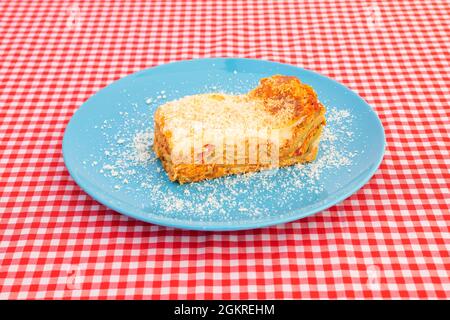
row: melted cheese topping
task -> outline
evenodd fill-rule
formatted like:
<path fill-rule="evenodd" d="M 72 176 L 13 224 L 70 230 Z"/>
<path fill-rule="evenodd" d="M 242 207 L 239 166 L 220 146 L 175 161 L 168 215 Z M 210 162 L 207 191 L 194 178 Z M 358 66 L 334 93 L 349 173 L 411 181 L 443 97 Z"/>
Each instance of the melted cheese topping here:
<path fill-rule="evenodd" d="M 285 109 L 284 114 L 280 114 L 276 117 L 265 109 L 263 100 L 259 99 L 251 99 L 246 95 L 233 95 L 214 93 L 207 93 L 188 96 L 167 103 L 159 107 L 158 112 L 164 116 L 164 127 L 168 130 L 184 127 L 188 124 L 194 127 L 199 126 L 212 129 L 231 129 L 237 131 L 246 128 L 277 127 L 282 126 L 284 121 L 292 114 L 293 110 Z"/>

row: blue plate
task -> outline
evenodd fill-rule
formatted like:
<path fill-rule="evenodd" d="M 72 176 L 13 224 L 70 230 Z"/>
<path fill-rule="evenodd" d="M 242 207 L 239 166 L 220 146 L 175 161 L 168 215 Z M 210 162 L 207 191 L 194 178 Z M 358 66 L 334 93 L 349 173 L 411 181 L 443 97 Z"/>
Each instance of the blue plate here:
<path fill-rule="evenodd" d="M 362 187 L 374 174 L 381 162 L 385 147 L 385 136 L 380 120 L 368 104 L 355 93 L 344 86 L 320 74 L 289 65 L 252 59 L 212 58 L 176 62 L 144 70 L 125 77 L 104 88 L 91 97 L 75 112 L 66 129 L 63 141 L 64 161 L 71 175 L 78 185 L 96 200 L 120 213 L 148 222 L 177 228 L 201 230 L 233 230 L 259 228 L 295 220 L 321 211 L 345 199 Z M 314 87 L 327 110 L 327 124 L 320 146 L 319 156 L 314 163 L 245 175 L 231 176 L 197 183 L 181 185 L 170 182 L 155 155 L 149 151 L 153 125 L 153 114 L 159 104 L 187 95 L 205 92 L 243 93 L 256 86 L 260 78 L 275 74 L 293 75 Z"/>

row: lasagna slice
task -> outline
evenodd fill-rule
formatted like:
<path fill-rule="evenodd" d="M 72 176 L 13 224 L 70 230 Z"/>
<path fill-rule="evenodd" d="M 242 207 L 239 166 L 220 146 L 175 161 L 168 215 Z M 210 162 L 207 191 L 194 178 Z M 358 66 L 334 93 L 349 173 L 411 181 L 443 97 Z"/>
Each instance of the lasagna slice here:
<path fill-rule="evenodd" d="M 232 95 L 220 93 L 210 93 L 187 96 L 159 106 L 155 113 L 154 122 L 154 149 L 170 179 L 181 183 L 192 182 L 234 174 L 251 172 L 312 161 L 316 158 L 322 129 L 325 124 L 325 108 L 320 102 L 313 88 L 293 76 L 274 75 L 274 76 L 262 79 L 257 87 L 246 94 L 240 95 Z"/>

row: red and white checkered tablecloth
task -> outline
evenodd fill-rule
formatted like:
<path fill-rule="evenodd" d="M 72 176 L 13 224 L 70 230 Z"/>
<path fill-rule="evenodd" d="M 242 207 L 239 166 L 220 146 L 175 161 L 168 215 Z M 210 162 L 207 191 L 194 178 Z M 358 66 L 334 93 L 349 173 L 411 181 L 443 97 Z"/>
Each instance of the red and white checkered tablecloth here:
<path fill-rule="evenodd" d="M 349 1 L 180 1 L 26 1 L 12 0 L 0 2 L 0 154 L 0 299 L 74 298 L 235 299 L 259 298 L 450 298 L 450 155 L 450 26 L 450 2 L 446 0 L 424 1 L 419 0 L 354 2 Z M 61 154 L 61 143 L 64 129 L 75 110 L 92 94 L 120 77 L 139 70 L 174 60 L 217 56 L 261 58 L 288 63 L 314 70 L 340 81 L 357 92 L 374 107 L 383 122 L 387 137 L 387 151 L 380 169 L 365 187 L 341 203 L 316 215 L 294 222 L 258 230 L 214 233 L 177 230 L 144 223 L 121 215 L 94 201 L 76 185 L 67 172 Z"/>

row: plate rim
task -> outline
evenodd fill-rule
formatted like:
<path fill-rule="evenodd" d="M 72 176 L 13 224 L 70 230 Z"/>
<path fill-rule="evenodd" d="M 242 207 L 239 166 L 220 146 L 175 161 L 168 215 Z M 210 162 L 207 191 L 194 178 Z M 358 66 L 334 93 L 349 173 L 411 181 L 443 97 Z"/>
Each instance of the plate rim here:
<path fill-rule="evenodd" d="M 258 229 L 290 222 L 298 220 L 321 212 L 341 202 L 355 193 L 368 183 L 372 178 L 378 169 L 382 162 L 386 151 L 386 134 L 382 123 L 378 115 L 375 111 L 358 93 L 337 81 L 318 72 L 287 63 L 283 63 L 266 59 L 243 58 L 237 57 L 216 57 L 212 58 L 199 58 L 174 61 L 144 69 L 129 74 L 114 81 L 99 89 L 87 99 L 75 110 L 65 128 L 62 141 L 62 154 L 64 163 L 71 177 L 82 190 L 96 201 L 105 206 L 121 214 L 144 222 L 166 227 L 188 230 L 201 231 L 234 231 Z M 244 220 L 228 222 L 208 222 L 192 221 L 169 218 L 163 218 L 153 215 L 144 216 L 120 208 L 118 205 L 114 204 L 117 200 L 111 201 L 110 196 L 104 193 L 91 192 L 90 187 L 83 183 L 83 179 L 79 179 L 71 167 L 70 162 L 67 158 L 67 134 L 76 118 L 76 114 L 81 110 L 90 99 L 106 88 L 117 82 L 150 70 L 162 68 L 175 64 L 202 61 L 212 61 L 241 60 L 259 63 L 268 63 L 276 65 L 291 67 L 313 74 L 332 82 L 336 85 L 345 89 L 358 98 L 361 102 L 367 106 L 369 111 L 375 117 L 376 123 L 380 130 L 382 139 L 382 149 L 373 167 L 368 172 L 365 177 L 355 184 L 350 184 L 351 187 L 343 193 L 322 205 L 316 206 L 311 209 L 304 211 L 300 208 L 292 209 L 281 216 L 273 216 L 263 220 Z"/>

